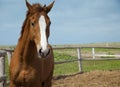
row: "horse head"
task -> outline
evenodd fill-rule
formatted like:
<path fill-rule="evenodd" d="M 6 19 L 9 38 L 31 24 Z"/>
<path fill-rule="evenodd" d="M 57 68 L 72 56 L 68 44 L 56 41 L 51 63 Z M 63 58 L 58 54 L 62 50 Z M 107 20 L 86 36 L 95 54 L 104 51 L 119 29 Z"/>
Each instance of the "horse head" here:
<path fill-rule="evenodd" d="M 48 14 L 53 6 L 54 2 L 54 0 L 50 5 L 46 6 L 46 5 L 43 6 L 39 4 L 34 4 L 32 5 L 26 0 L 26 5 L 28 9 L 27 17 L 29 30 L 29 36 L 30 40 L 34 42 L 36 46 L 38 55 L 40 58 L 47 57 L 45 56 L 49 55 L 50 51 L 48 40 L 50 32 L 50 26 L 51 22 L 49 17 Z"/>

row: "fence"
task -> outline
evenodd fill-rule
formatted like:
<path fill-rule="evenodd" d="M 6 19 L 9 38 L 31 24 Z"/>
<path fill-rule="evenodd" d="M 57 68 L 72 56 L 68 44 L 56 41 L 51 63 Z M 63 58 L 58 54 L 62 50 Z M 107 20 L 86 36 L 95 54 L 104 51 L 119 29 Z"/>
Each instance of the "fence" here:
<path fill-rule="evenodd" d="M 6 82 L 5 69 L 5 60 L 6 52 L 4 51 L 0 51 L 0 87 L 6 87 Z"/>
<path fill-rule="evenodd" d="M 108 54 L 110 55 L 102 54 L 96 54 L 95 52 L 95 48 L 99 48 L 114 49 L 120 49 L 120 47 L 76 47 L 72 46 L 66 47 L 68 46 L 63 46 L 61 47 L 53 47 L 54 50 L 58 49 L 56 50 L 67 49 L 76 49 L 77 51 L 77 56 L 78 58 L 77 59 L 64 61 L 59 62 L 55 62 L 55 64 L 59 64 L 71 62 L 78 61 L 79 71 L 81 74 L 82 70 L 82 62 L 81 64 L 82 60 L 120 60 L 120 54 L 114 55 Z M 6 81 L 5 66 L 5 60 L 6 54 L 8 59 L 8 64 L 10 64 L 10 60 L 13 50 L 9 49 L 3 49 L 1 50 L 0 51 L 0 87 L 6 87 Z M 81 53 L 82 48 L 90 48 L 91 49 L 92 57 L 93 58 L 82 58 Z M 114 58 L 97 58 L 95 57 L 100 57 L 101 56 L 107 56 L 116 57 Z"/>
<path fill-rule="evenodd" d="M 74 47 L 54 47 L 54 51 L 56 49 L 60 50 L 63 49 L 76 49 L 77 51 L 77 59 L 73 60 L 69 60 L 60 62 L 55 62 L 55 64 L 59 64 L 71 62 L 78 61 L 79 71 L 80 74 L 83 70 L 82 69 L 83 66 L 82 65 L 82 60 L 87 61 L 92 60 L 90 61 L 95 60 L 99 60 L 97 61 L 102 60 L 120 60 L 120 53 L 116 55 L 117 54 L 99 54 L 95 53 L 95 49 L 98 48 L 102 49 L 100 48 L 108 49 L 120 49 L 120 47 L 76 47 L 72 46 Z M 82 54 L 81 50 L 82 52 L 82 48 L 90 48 L 91 50 L 92 57 L 90 58 L 82 58 Z M 101 58 L 101 57 L 105 57 L 105 58 Z M 108 57 L 109 57 L 111 58 L 106 58 Z"/>

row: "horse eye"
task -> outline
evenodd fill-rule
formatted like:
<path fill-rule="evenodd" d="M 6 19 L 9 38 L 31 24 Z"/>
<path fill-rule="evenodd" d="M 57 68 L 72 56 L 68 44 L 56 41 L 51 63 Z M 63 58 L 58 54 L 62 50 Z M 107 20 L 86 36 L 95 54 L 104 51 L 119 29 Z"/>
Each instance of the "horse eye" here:
<path fill-rule="evenodd" d="M 32 26 L 36 25 L 34 24 L 36 23 L 32 22 Z"/>

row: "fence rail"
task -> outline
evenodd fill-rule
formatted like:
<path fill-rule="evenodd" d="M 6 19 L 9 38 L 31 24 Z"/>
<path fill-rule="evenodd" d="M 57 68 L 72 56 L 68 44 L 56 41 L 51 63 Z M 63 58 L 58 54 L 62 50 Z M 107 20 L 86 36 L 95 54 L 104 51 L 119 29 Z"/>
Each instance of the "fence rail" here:
<path fill-rule="evenodd" d="M 60 47 L 53 47 L 54 50 L 69 49 L 76 49 L 77 51 L 77 56 L 78 58 L 77 59 L 64 61 L 59 62 L 55 62 L 55 64 L 69 63 L 70 62 L 78 61 L 79 71 L 81 74 L 82 70 L 82 60 L 87 60 L 85 61 L 90 60 L 120 60 L 120 54 L 114 55 L 99 54 L 96 54 L 95 52 L 95 48 L 99 48 L 112 49 L 120 49 L 120 47 L 80 47 L 72 46 L 66 47 L 68 46 L 64 46 Z M 14 50 L 12 49 L 1 49 L 0 52 L 0 87 L 6 87 L 6 81 L 5 66 L 5 58 L 7 54 L 8 62 L 10 65 L 11 56 Z M 81 53 L 82 48 L 91 48 L 92 58 L 82 58 L 82 51 Z M 95 58 L 97 57 L 101 57 L 102 56 L 107 57 L 105 56 L 114 57 L 116 58 Z"/>

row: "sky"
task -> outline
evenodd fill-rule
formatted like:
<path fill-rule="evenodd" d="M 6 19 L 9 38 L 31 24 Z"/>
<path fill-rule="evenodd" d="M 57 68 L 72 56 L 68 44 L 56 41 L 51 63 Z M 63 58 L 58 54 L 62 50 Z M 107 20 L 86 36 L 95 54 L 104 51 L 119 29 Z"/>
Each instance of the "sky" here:
<path fill-rule="evenodd" d="M 50 34 L 49 41 L 50 44 L 55 44 L 53 45 L 60 44 L 79 44 L 92 43 L 111 42 L 120 42 L 120 0 L 56 0 L 54 5 L 52 9 L 49 14 L 48 14 L 51 20 Z M 16 45 L 20 36 L 20 34 L 21 28 L 26 16 L 27 6 L 26 8 L 25 0 L 0 0 L 0 45 Z M 47 4 L 45 5 L 49 5 L 53 0 L 28 0 L 30 4 L 37 3 L 41 3 L 42 5 Z"/>

